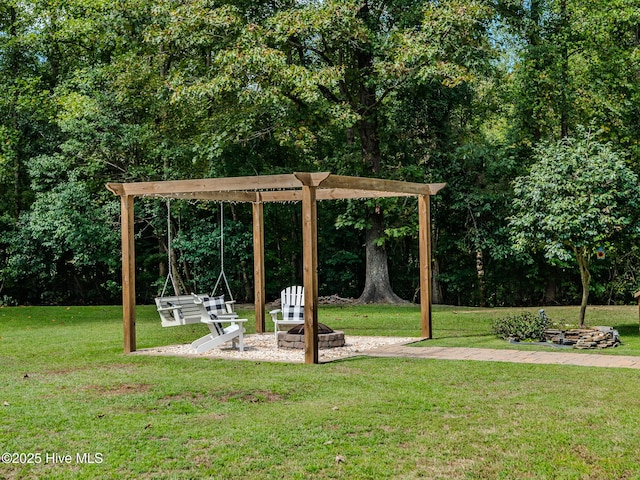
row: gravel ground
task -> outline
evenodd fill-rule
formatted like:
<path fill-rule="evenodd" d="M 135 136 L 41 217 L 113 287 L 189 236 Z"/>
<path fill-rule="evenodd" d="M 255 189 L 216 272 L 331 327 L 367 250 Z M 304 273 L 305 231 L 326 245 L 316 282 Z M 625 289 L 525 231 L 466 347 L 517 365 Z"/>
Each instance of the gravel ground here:
<path fill-rule="evenodd" d="M 232 349 L 230 343 L 222 347 L 216 348 L 204 353 L 196 354 L 189 344 L 177 345 L 139 349 L 134 353 L 144 355 L 177 356 L 230 359 L 260 361 L 268 361 L 298 363 L 304 363 L 304 350 L 277 348 L 273 333 L 267 334 L 244 335 L 244 351 L 242 352 Z M 375 337 L 345 336 L 345 346 L 336 348 L 319 350 L 319 361 L 324 362 L 354 356 L 361 355 L 370 350 L 393 344 L 404 344 L 418 341 L 418 338 L 402 337 Z"/>

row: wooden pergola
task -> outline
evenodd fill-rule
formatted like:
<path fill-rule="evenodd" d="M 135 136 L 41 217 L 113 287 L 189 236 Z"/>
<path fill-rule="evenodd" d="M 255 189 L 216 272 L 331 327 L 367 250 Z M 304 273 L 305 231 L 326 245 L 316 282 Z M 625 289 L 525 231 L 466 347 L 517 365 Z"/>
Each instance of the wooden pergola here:
<path fill-rule="evenodd" d="M 124 349 L 126 354 L 136 350 L 135 314 L 136 299 L 135 294 L 134 203 L 135 197 L 155 197 L 253 203 L 253 217 L 254 278 L 256 331 L 261 334 L 265 329 L 264 215 L 262 206 L 267 202 L 302 201 L 303 270 L 305 333 L 305 363 L 318 363 L 318 318 L 317 200 L 326 200 L 412 196 L 418 197 L 419 226 L 421 329 L 423 338 L 431 338 L 431 256 L 430 233 L 430 198 L 447 184 L 423 184 L 373 178 L 342 176 L 324 173 L 299 173 L 275 175 L 129 183 L 108 183 L 107 188 L 121 198 L 122 274 Z"/>

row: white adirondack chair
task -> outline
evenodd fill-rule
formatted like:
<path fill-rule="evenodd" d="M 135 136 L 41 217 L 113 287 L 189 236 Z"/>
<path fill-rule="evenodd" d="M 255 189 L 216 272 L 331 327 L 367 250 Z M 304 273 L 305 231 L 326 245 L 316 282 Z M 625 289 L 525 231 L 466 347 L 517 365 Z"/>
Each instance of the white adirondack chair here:
<path fill-rule="evenodd" d="M 236 348 L 240 351 L 244 351 L 243 336 L 245 330 L 241 323 L 248 321 L 245 319 L 239 319 L 237 314 L 232 311 L 228 302 L 224 302 L 224 296 L 214 297 L 204 297 L 193 294 L 192 301 L 198 310 L 200 317 L 200 321 L 208 326 L 210 333 L 193 342 L 191 346 L 199 353 L 205 352 L 230 341 L 232 342 L 232 346 Z M 229 324 L 226 328 L 223 324 Z"/>
<path fill-rule="evenodd" d="M 304 324 L 304 288 L 301 286 L 290 286 L 281 291 L 281 308 L 273 310 L 269 312 L 274 323 L 274 332 L 277 346 L 278 331 L 280 325 L 290 326 Z"/>
<path fill-rule="evenodd" d="M 230 341 L 243 352 L 243 338 L 244 328 L 237 324 L 248 321 L 245 319 L 239 319 L 238 314 L 233 311 L 233 301 L 225 301 L 224 296 L 210 297 L 203 295 L 190 294 L 177 296 L 159 297 L 155 299 L 157 310 L 160 316 L 163 327 L 168 327 L 201 323 L 206 323 L 211 332 L 192 343 L 192 347 L 196 349 L 197 353 L 201 353 Z M 222 326 L 227 323 L 231 325 Z"/>

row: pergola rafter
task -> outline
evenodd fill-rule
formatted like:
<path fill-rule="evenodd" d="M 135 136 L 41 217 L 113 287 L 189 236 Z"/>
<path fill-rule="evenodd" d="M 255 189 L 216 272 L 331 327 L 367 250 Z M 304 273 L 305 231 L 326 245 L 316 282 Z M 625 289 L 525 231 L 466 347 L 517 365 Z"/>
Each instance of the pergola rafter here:
<path fill-rule="evenodd" d="M 316 173 L 299 172 L 291 174 L 239 177 L 107 184 L 107 188 L 113 193 L 121 197 L 124 349 L 127 354 L 136 350 L 135 331 L 135 294 L 134 197 L 154 197 L 253 203 L 254 275 L 256 332 L 265 332 L 264 216 L 262 204 L 270 202 L 302 202 L 303 258 L 303 284 L 305 288 L 305 363 L 318 363 L 318 348 L 317 305 L 318 301 L 317 254 L 317 201 L 365 198 L 402 197 L 418 196 L 420 257 L 421 329 L 423 337 L 431 338 L 431 257 L 430 234 L 430 196 L 438 193 L 446 183 L 426 184 L 380 179 L 334 175 L 328 172 Z"/>

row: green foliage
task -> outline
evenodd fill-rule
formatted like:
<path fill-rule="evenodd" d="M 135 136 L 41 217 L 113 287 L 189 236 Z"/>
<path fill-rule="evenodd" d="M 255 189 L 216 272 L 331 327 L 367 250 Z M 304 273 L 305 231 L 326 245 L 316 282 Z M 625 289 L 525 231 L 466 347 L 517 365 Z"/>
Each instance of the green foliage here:
<path fill-rule="evenodd" d="M 436 286 L 441 302 L 485 305 L 536 304 L 545 300 L 574 303 L 580 296 L 563 241 L 548 243 L 555 256 L 553 265 L 544 264 L 544 246 L 512 254 L 510 247 L 511 182 L 540 155 L 532 146 L 564 136 L 579 137 L 578 124 L 597 126 L 599 141 L 627 154 L 625 162 L 637 175 L 640 163 L 637 66 L 638 50 L 638 9 L 627 0 L 589 2 L 552 0 L 541 2 L 450 0 L 436 2 L 386 1 L 258 2 L 61 0 L 55 2 L 11 1 L 0 4 L 0 294 L 21 303 L 47 301 L 70 302 L 118 302 L 118 204 L 103 187 L 110 182 L 320 171 L 412 181 L 449 183 L 432 201 Z M 381 209 L 386 222 L 374 244 L 387 251 L 393 288 L 405 298 L 417 298 L 416 210 L 412 199 L 342 202 L 325 208 L 320 226 L 321 291 L 355 296 L 365 281 L 363 231 L 372 227 L 372 210 Z M 591 265 L 593 297 L 599 302 L 628 302 L 638 286 L 639 256 L 624 219 L 597 226 L 607 207 L 595 206 L 582 231 L 608 252 L 606 260 Z M 188 206 L 174 222 L 180 271 L 187 283 L 208 284 L 219 262 L 210 207 Z M 282 285 L 301 280 L 299 214 L 294 205 L 268 208 L 266 246 L 269 297 L 275 296 Z M 138 201 L 136 212 L 137 291 L 143 302 L 155 295 L 166 260 L 164 209 Z M 229 277 L 243 300 L 252 298 L 252 274 L 249 243 L 250 213 L 240 207 L 227 233 Z M 618 207 L 629 200 L 621 190 L 613 196 Z M 609 240 L 605 230 L 620 233 Z"/>
<path fill-rule="evenodd" d="M 184 225 L 174 240 L 173 246 L 177 251 L 180 259 L 187 271 L 187 278 L 191 278 L 190 290 L 200 292 L 211 292 L 216 284 L 221 271 L 221 228 L 219 216 L 211 215 L 204 218 L 191 217 Z M 253 259 L 252 250 L 252 232 L 248 225 L 225 217 L 224 224 L 224 262 L 225 274 L 234 297 L 245 299 L 243 290 L 241 265 L 252 266 Z M 222 279 L 218 287 L 218 293 L 224 293 L 228 295 Z"/>
<path fill-rule="evenodd" d="M 491 326 L 491 333 L 506 340 L 523 341 L 542 341 L 544 338 L 544 331 L 550 327 L 551 320 L 542 313 L 536 314 L 527 311 L 517 314 L 509 315 L 496 319 Z"/>
<path fill-rule="evenodd" d="M 640 234 L 640 188 L 637 175 L 630 169 L 610 145 L 597 142 L 590 132 L 580 129 L 581 136 L 539 146 L 536 150 L 537 161 L 531 168 L 529 175 L 517 178 L 514 183 L 514 215 L 510 220 L 515 250 L 542 250 L 548 259 L 564 262 L 574 257 L 579 267 L 582 289 L 580 324 L 584 324 L 591 282 L 590 261 L 602 246 L 621 245 L 625 240 L 637 238 Z"/>
<path fill-rule="evenodd" d="M 612 146 L 598 142 L 590 132 L 582 130 L 582 135 L 543 145 L 536 149 L 536 161 L 528 175 L 517 178 L 514 183 L 513 215 L 509 218 L 515 249 L 522 251 L 529 249 L 542 250 L 547 258 L 565 261 L 572 258 L 576 250 L 585 250 L 587 258 L 594 256 L 598 247 L 618 242 L 626 236 L 636 237 L 640 232 L 640 187 L 637 176 L 625 163 Z"/>
<path fill-rule="evenodd" d="M 36 198 L 30 210 L 22 215 L 16 225 L 17 234 L 0 236 L 0 241 L 7 245 L 8 261 L 3 273 L 6 286 L 21 290 L 21 300 L 38 303 L 103 302 L 114 294 L 108 284 L 108 280 L 115 281 L 118 277 L 118 259 L 112 255 L 119 243 L 119 235 L 112 220 L 116 214 L 113 203 L 97 204 L 84 184 L 70 181 L 57 185 L 49 190 L 37 193 Z"/>

